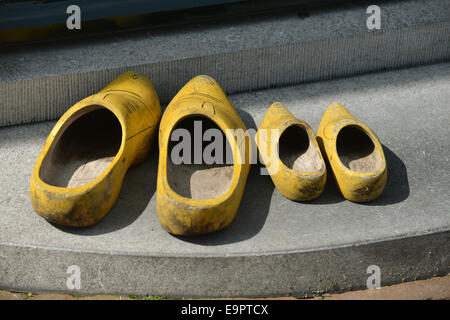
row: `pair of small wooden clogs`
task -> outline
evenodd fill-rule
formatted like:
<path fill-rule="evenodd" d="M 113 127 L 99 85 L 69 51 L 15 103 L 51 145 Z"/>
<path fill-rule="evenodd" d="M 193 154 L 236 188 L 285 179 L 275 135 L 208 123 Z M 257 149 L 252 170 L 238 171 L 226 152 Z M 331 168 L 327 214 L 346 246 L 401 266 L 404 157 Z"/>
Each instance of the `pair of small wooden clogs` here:
<path fill-rule="evenodd" d="M 356 202 L 366 202 L 377 198 L 382 192 L 386 183 L 387 171 L 385 159 L 382 147 L 378 139 L 372 130 L 352 116 L 343 106 L 337 103 L 330 105 L 323 116 L 318 129 L 317 138 L 309 125 L 304 121 L 297 118 L 280 103 L 274 103 L 266 113 L 256 135 L 256 140 L 261 157 L 277 189 L 286 197 L 292 200 L 299 201 L 311 200 L 319 196 L 324 190 L 327 172 L 323 154 L 328 161 L 337 184 L 342 194 L 346 199 Z M 268 139 L 271 130 L 278 130 Z"/>
<path fill-rule="evenodd" d="M 198 76 L 187 83 L 172 100 L 161 118 L 161 108 L 155 89 L 148 78 L 135 72 L 127 72 L 120 76 L 99 92 L 75 104 L 61 117 L 52 130 L 38 158 L 31 176 L 31 199 L 35 212 L 53 223 L 75 227 L 90 226 L 100 221 L 110 210 L 118 198 L 128 168 L 142 162 L 148 155 L 157 133 L 159 144 L 159 157 L 157 183 L 157 211 L 160 223 L 166 231 L 179 236 L 206 233 L 226 228 L 234 218 L 241 200 L 253 157 L 250 138 L 240 117 L 217 82 L 209 76 Z M 311 128 L 303 121 L 296 119 L 282 104 L 276 103 L 270 107 L 255 137 L 261 156 L 275 184 L 282 194 L 293 200 L 310 200 L 320 195 L 326 182 L 326 168 L 319 145 L 329 161 L 339 187 L 345 198 L 354 201 L 370 201 L 382 192 L 386 179 L 386 167 L 382 148 L 374 133 L 338 104 L 329 107 L 320 124 L 317 141 Z"/>

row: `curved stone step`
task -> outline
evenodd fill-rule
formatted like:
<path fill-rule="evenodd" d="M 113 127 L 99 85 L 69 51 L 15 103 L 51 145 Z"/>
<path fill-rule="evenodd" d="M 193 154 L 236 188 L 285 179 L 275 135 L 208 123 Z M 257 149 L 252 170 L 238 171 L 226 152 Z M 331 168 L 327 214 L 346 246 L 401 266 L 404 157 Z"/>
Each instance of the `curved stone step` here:
<path fill-rule="evenodd" d="M 339 101 L 376 132 L 384 146 L 389 172 L 388 181 L 384 194 L 372 203 L 358 204 L 343 200 L 331 178 L 322 197 L 307 203 L 296 203 L 281 196 L 268 176 L 260 175 L 258 166 L 253 166 L 238 214 L 228 229 L 213 234 L 190 238 L 174 237 L 164 231 L 157 220 L 155 191 L 156 181 L 157 157 L 156 151 L 141 165 L 128 172 L 120 197 L 112 211 L 96 226 L 83 229 L 62 228 L 48 223 L 34 213 L 29 200 L 29 177 L 36 158 L 54 122 L 0 128 L 1 191 L 0 196 L 0 288 L 30 292 L 66 291 L 67 268 L 72 265 L 80 266 L 81 273 L 81 293 L 147 294 L 180 297 L 312 295 L 316 292 L 347 290 L 365 288 L 370 264 L 380 266 L 382 285 L 450 273 L 450 232 L 449 189 L 450 155 L 448 145 L 450 114 L 448 107 L 450 75 L 450 63 L 429 66 L 233 95 L 229 97 L 248 127 L 255 128 L 261 122 L 264 112 L 273 101 L 281 101 L 297 116 L 305 120 L 316 130 L 323 112 L 331 102 Z"/>

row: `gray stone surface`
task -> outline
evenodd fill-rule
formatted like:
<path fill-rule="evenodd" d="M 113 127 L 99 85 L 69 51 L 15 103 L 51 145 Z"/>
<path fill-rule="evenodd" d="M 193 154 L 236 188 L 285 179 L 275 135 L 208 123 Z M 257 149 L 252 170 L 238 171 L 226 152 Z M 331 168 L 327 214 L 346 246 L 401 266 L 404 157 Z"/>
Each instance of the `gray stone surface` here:
<path fill-rule="evenodd" d="M 122 72 L 134 69 L 148 75 L 154 83 L 161 100 L 167 103 L 187 80 L 198 74 L 208 74 L 218 79 L 228 93 L 233 93 L 353 75 L 367 72 L 439 62 L 450 59 L 450 8 L 448 0 L 409 0 L 405 1 L 381 2 L 381 30 L 369 31 L 366 26 L 368 3 L 353 5 L 337 6 L 330 9 L 310 10 L 306 12 L 260 16 L 252 18 L 217 23 L 211 22 L 193 26 L 144 31 L 54 43 L 34 44 L 30 46 L 4 49 L 0 53 L 0 126 L 56 119 L 69 107 L 84 97 L 96 92 Z"/>
<path fill-rule="evenodd" d="M 155 194 L 157 159 L 156 150 L 142 166 L 131 169 L 128 173 L 119 199 L 112 211 L 96 226 L 82 229 L 63 228 L 48 223 L 33 212 L 28 195 L 30 172 L 53 122 L 4 128 L 0 128 L 0 288 L 28 291 L 66 291 L 66 268 L 74 263 L 82 268 L 82 293 L 156 294 L 170 296 L 227 296 L 304 295 L 323 290 L 334 291 L 362 288 L 366 285 L 366 268 L 373 264 L 381 267 L 383 285 L 450 272 L 449 150 L 448 145 L 450 130 L 450 63 L 422 67 L 366 75 L 356 77 L 239 94 L 229 97 L 248 127 L 256 127 L 261 121 L 265 111 L 273 101 L 281 101 L 296 115 L 305 120 L 316 130 L 323 112 L 330 103 L 339 101 L 376 132 L 385 149 L 388 167 L 388 183 L 382 196 L 370 204 L 355 204 L 342 198 L 331 178 L 322 197 L 310 202 L 298 203 L 286 199 L 275 189 L 269 177 L 260 175 L 257 165 L 252 168 L 238 214 L 228 229 L 213 234 L 191 238 L 175 237 L 163 231 L 157 219 Z"/>
<path fill-rule="evenodd" d="M 306 9 L 300 17 L 294 12 L 290 13 L 258 16 L 252 18 L 229 21 L 200 23 L 194 26 L 173 27 L 147 31 L 139 31 L 82 39 L 31 45 L 21 49 L 13 48 L 1 52 L 2 70 L 0 74 L 0 81 L 14 81 L 74 73 L 91 71 L 95 68 L 104 69 L 123 67 L 124 63 L 129 66 L 198 57 L 199 56 L 284 45 L 290 43 L 320 40 L 338 36 L 344 37 L 367 32 L 366 21 L 369 16 L 366 12 L 368 5 L 365 3 L 353 5 L 342 5 L 325 9 Z M 385 1 L 380 4 L 381 12 L 381 31 L 439 22 L 448 22 L 450 18 L 450 9 L 446 0 Z"/>

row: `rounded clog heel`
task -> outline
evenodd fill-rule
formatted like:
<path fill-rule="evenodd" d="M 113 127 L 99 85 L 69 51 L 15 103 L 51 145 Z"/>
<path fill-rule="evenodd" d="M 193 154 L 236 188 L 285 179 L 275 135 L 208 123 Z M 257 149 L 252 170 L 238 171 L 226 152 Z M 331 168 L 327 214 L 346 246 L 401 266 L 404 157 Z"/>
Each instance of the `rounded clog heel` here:
<path fill-rule="evenodd" d="M 84 99 L 73 106 L 61 117 L 52 130 L 37 160 L 31 176 L 31 201 L 35 211 L 41 216 L 54 223 L 77 227 L 93 225 L 102 219 L 116 202 L 126 173 L 129 167 L 143 161 L 149 153 L 161 115 L 161 110 L 159 100 L 152 84 L 148 78 L 135 72 L 127 72 L 117 78 L 101 91 Z"/>
<path fill-rule="evenodd" d="M 350 201 L 359 202 L 365 202 L 373 200 L 380 196 L 385 186 L 387 178 L 387 169 L 386 162 L 382 146 L 374 132 L 368 127 L 355 118 L 347 109 L 338 103 L 335 103 L 330 105 L 323 116 L 319 126 L 317 135 L 319 143 L 324 154 L 328 159 L 337 184 L 343 196 Z"/>
<path fill-rule="evenodd" d="M 236 215 L 243 193 L 250 166 L 250 140 L 246 134 L 247 129 L 236 111 L 217 82 L 209 76 L 197 76 L 186 84 L 172 100 L 165 111 L 160 124 L 159 144 L 160 150 L 157 184 L 157 213 L 162 227 L 171 234 L 180 235 L 192 235 L 213 232 L 224 228 L 229 225 Z"/>
<path fill-rule="evenodd" d="M 309 125 L 304 121 L 297 118 L 280 103 L 274 102 L 266 113 L 255 137 L 259 152 L 261 161 L 266 167 L 276 187 L 282 195 L 292 200 L 299 201 L 304 201 L 311 200 L 319 196 L 323 192 L 326 181 L 326 167 L 313 131 Z"/>

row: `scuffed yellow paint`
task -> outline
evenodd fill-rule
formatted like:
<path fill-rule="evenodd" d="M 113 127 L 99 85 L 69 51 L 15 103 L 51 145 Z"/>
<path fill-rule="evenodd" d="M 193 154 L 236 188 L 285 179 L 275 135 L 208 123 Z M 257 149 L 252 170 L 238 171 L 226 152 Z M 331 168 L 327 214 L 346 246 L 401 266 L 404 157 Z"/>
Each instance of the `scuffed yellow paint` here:
<path fill-rule="evenodd" d="M 99 92 L 82 100 L 74 105 L 61 117 L 52 130 L 37 160 L 31 176 L 30 187 L 31 201 L 34 209 L 39 215 L 52 222 L 63 225 L 77 227 L 93 225 L 102 219 L 110 210 L 118 198 L 126 172 L 130 166 L 135 165 L 144 160 L 150 151 L 151 147 L 161 116 L 161 109 L 158 97 L 150 80 L 143 75 L 135 72 L 128 72 L 121 75 Z M 76 118 L 79 111 L 85 108 L 101 108 L 105 108 L 114 113 L 122 126 L 122 139 L 120 148 L 113 160 L 103 173 L 86 185 L 73 188 L 67 188 L 50 185 L 41 180 L 40 171 L 42 164 L 58 134 L 63 130 Z"/>
<path fill-rule="evenodd" d="M 159 146 L 160 150 L 157 183 L 157 211 L 160 223 L 165 230 L 172 234 L 179 235 L 189 235 L 207 233 L 219 230 L 228 226 L 234 218 L 238 209 L 243 194 L 246 181 L 250 169 L 251 149 L 246 147 L 242 148 L 242 144 L 250 140 L 245 136 L 241 136 L 236 139 L 227 129 L 241 129 L 246 132 L 246 128 L 239 115 L 226 96 L 219 84 L 209 76 L 197 76 L 191 80 L 180 90 L 167 107 L 161 120 L 159 136 Z M 176 193 L 168 184 L 167 173 L 168 144 L 173 129 L 181 119 L 193 115 L 200 115 L 210 118 L 223 131 L 233 151 L 234 165 L 234 172 L 230 187 L 227 192 L 215 199 L 200 200 L 184 197 Z"/>
<path fill-rule="evenodd" d="M 387 169 L 386 162 L 382 146 L 374 132 L 368 127 L 355 118 L 345 107 L 338 103 L 333 103 L 327 109 L 320 123 L 317 134 L 319 144 L 324 154 L 328 159 L 337 184 L 343 196 L 350 201 L 359 202 L 365 202 L 373 200 L 380 196 L 385 186 L 387 178 Z M 377 153 L 380 160 L 380 164 L 376 170 L 372 172 L 356 172 L 345 166 L 341 161 L 337 153 L 336 142 L 339 133 L 345 126 L 355 126 L 367 134 L 374 144 Z"/>
<path fill-rule="evenodd" d="M 255 137 L 261 159 L 265 165 L 277 189 L 286 197 L 292 200 L 299 201 L 304 201 L 311 200 L 318 197 L 323 192 L 326 181 L 326 167 L 314 133 L 310 126 L 304 121 L 295 117 L 282 103 L 274 102 L 266 113 Z M 277 147 L 280 137 L 286 129 L 295 125 L 300 126 L 304 128 L 308 135 L 310 143 L 316 150 L 322 163 L 321 170 L 313 172 L 302 172 L 296 171 L 286 166 L 280 159 L 277 151 Z"/>

